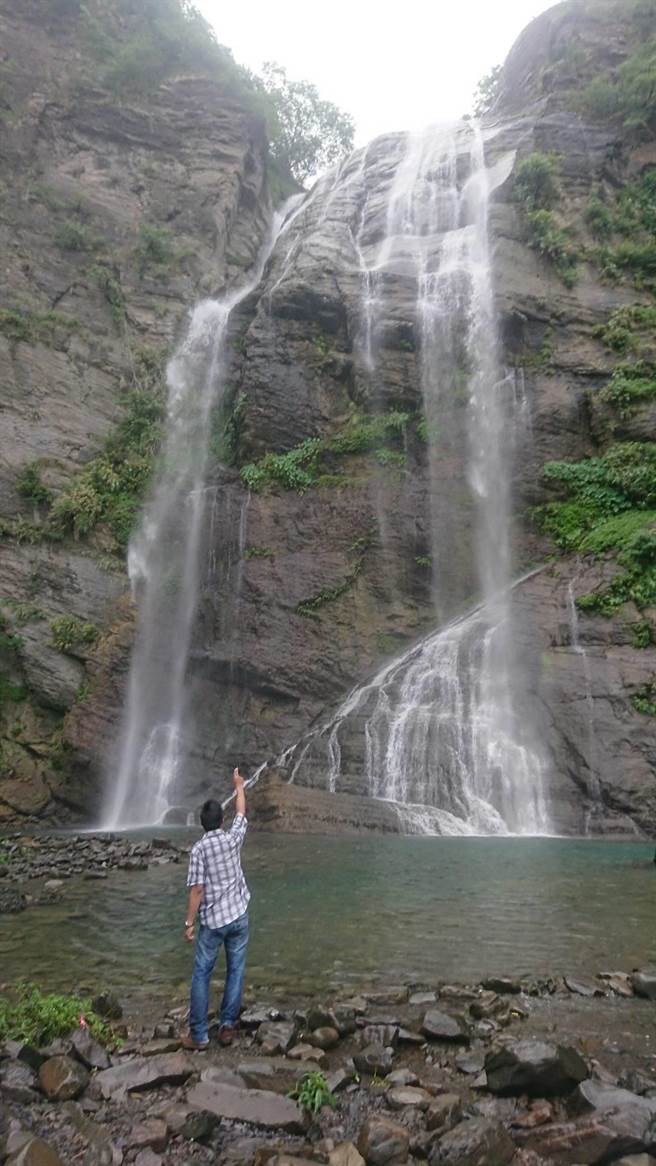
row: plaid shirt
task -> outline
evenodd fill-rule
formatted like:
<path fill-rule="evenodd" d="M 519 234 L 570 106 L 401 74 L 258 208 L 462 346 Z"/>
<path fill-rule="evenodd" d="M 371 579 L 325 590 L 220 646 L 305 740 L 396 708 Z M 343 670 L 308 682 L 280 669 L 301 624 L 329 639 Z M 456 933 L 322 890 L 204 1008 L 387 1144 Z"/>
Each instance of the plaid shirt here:
<path fill-rule="evenodd" d="M 187 887 L 202 884 L 204 889 L 200 912 L 200 921 L 202 925 L 215 929 L 225 926 L 245 913 L 250 895 L 241 866 L 240 853 L 247 827 L 246 817 L 237 814 L 229 830 L 216 829 L 208 832 L 192 847 L 187 880 Z"/>

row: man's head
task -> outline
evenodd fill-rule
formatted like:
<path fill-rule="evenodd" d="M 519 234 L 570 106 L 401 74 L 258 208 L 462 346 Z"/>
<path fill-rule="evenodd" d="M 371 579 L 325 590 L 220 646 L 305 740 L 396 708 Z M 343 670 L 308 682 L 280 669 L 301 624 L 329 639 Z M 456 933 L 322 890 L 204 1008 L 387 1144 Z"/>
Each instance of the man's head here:
<path fill-rule="evenodd" d="M 223 809 L 221 803 L 214 799 L 208 799 L 202 806 L 200 814 L 200 821 L 205 831 L 211 831 L 221 827 L 223 820 Z"/>

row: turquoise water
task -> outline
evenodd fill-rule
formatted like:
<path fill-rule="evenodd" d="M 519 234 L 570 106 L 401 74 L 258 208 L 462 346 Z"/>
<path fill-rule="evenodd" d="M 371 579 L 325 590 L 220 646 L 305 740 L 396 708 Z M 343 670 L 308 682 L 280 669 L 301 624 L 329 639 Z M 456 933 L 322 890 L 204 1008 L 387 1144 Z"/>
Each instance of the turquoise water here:
<path fill-rule="evenodd" d="M 651 843 L 542 839 L 457 838 L 324 838 L 250 833 L 244 851 L 244 865 L 252 893 L 248 978 L 254 989 L 290 987 L 302 991 L 368 983 L 474 981 L 489 973 L 537 974 L 628 969 L 656 960 L 656 870 Z M 24 976 L 49 987 L 106 986 L 160 995 L 182 987 L 188 979 L 193 950 L 181 938 L 186 902 L 184 865 L 167 865 L 139 873 L 117 872 L 104 882 L 69 882 L 62 903 L 36 908 L 0 920 L 0 979 L 10 982 Z"/>

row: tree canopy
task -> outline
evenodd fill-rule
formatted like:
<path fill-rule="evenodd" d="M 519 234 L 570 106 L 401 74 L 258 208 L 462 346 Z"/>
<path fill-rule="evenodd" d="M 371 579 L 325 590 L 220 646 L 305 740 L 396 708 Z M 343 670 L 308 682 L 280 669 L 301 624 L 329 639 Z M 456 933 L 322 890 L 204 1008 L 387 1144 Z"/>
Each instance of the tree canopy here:
<path fill-rule="evenodd" d="M 302 183 L 349 152 L 353 147 L 354 125 L 352 117 L 342 111 L 332 102 L 322 99 L 315 85 L 307 81 L 292 81 L 284 68 L 273 62 L 266 62 L 263 67 L 260 83 L 268 97 L 271 108 L 269 123 L 272 157 L 287 166 L 296 180 Z"/>

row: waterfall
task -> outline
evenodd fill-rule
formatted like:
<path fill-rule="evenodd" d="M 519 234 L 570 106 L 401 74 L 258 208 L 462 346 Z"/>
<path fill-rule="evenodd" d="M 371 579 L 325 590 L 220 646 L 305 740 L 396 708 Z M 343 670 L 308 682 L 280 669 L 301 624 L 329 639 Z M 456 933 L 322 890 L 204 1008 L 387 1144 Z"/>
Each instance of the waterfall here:
<path fill-rule="evenodd" d="M 473 574 L 482 603 L 471 615 L 449 623 L 351 693 L 332 719 L 286 754 L 292 781 L 299 775 L 312 784 L 323 771 L 329 791 L 349 788 L 349 775 L 364 768 L 367 793 L 403 806 L 408 830 L 449 833 L 544 833 L 549 829 L 542 760 L 521 707 L 519 671 L 514 644 L 510 579 L 511 462 L 514 445 L 523 438 L 527 422 L 523 385 L 501 366 L 494 302 L 488 232 L 488 207 L 490 192 L 508 177 L 515 156 L 509 154 L 487 168 L 482 135 L 477 125 L 458 124 L 409 135 L 388 183 L 384 236 L 367 248 L 366 194 L 356 229 L 350 232 L 361 283 L 360 355 L 366 369 L 373 369 L 378 317 L 385 312 L 386 290 L 395 279 L 415 286 L 415 330 L 427 431 L 432 508 L 434 598 L 438 620 L 459 593 L 464 601 L 461 557 L 466 528 L 474 526 Z M 455 450 L 465 458 L 466 480 L 455 484 L 454 500 L 440 498 L 440 463 Z M 459 433 L 452 414 L 464 397 L 464 433 Z"/>
<path fill-rule="evenodd" d="M 154 487 L 128 551 L 128 573 L 137 608 L 137 629 L 130 667 L 124 712 L 117 748 L 108 780 L 103 822 L 105 829 L 160 822 L 168 812 L 178 776 L 187 754 L 185 684 L 193 622 L 198 602 L 206 496 L 205 481 L 208 462 L 211 410 L 221 402 L 226 387 L 225 364 L 229 319 L 234 308 L 257 286 L 292 204 L 300 198 L 296 195 L 274 216 L 269 235 L 246 282 L 220 299 L 201 301 L 192 312 L 187 332 L 167 367 L 168 395 L 165 440 Z"/>
<path fill-rule="evenodd" d="M 570 641 L 572 649 L 581 662 L 584 683 L 587 736 L 588 794 L 591 800 L 592 805 L 586 816 L 586 832 L 587 834 L 591 816 L 601 805 L 601 791 L 597 771 L 594 713 L 594 703 L 590 664 L 586 650 L 580 642 L 579 619 L 574 590 L 576 578 L 569 580 L 567 591 L 567 611 L 570 634 Z"/>

